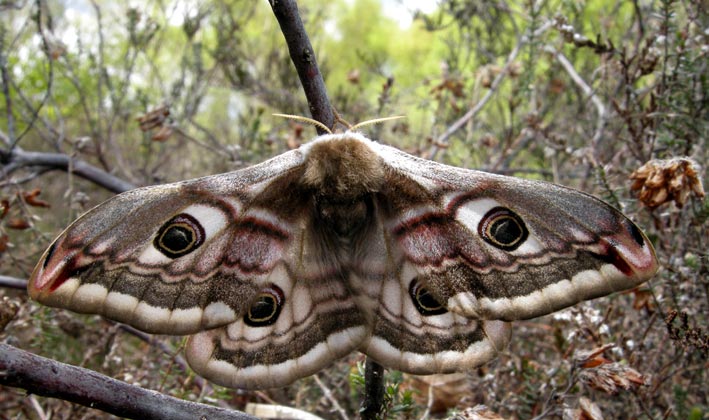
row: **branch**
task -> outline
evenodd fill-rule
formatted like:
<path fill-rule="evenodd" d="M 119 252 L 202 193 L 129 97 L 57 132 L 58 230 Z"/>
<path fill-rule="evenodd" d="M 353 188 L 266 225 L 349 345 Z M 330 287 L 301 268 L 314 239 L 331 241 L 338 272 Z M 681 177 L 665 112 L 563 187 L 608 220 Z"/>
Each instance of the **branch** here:
<path fill-rule="evenodd" d="M 605 107 L 600 98 L 596 95 L 594 91 L 583 79 L 576 71 L 571 62 L 567 59 L 563 53 L 557 51 L 550 46 L 545 49 L 555 57 L 577 86 L 590 98 L 597 110 L 597 119 L 596 130 L 592 138 L 591 142 L 593 150 L 598 150 L 598 143 L 602 136 L 605 127 L 607 112 Z"/>
<path fill-rule="evenodd" d="M 113 192 L 118 193 L 126 191 L 135 188 L 134 185 L 115 176 L 82 160 L 74 159 L 68 155 L 60 153 L 28 152 L 16 147 L 10 152 L 9 156 L 3 156 L 3 161 L 8 163 L 0 169 L 0 177 L 8 176 L 12 172 L 22 167 L 32 166 L 36 166 L 54 169 L 60 169 L 77 175 Z"/>
<path fill-rule="evenodd" d="M 428 154 L 427 159 L 434 160 L 442 145 L 446 145 L 450 136 L 463 127 L 466 123 L 477 115 L 492 97 L 496 92 L 498 87 L 507 74 L 510 66 L 516 58 L 522 47 L 529 42 L 529 36 L 525 35 L 520 38 L 515 46 L 508 56 L 504 66 L 500 72 L 492 82 L 485 96 L 465 114 L 451 125 L 448 128 L 444 133 L 435 140 Z M 547 22 L 531 34 L 534 38 L 547 30 L 552 26 L 552 22 Z"/>
<path fill-rule="evenodd" d="M 292 0 L 270 0 L 270 4 L 286 41 L 291 59 L 295 66 L 304 90 L 312 117 L 330 128 L 334 126 L 335 118 L 333 110 L 328 97 L 324 81 L 318 67 L 315 55 L 299 14 L 296 2 Z M 318 128 L 318 134 L 326 134 L 323 130 Z"/>
<path fill-rule="evenodd" d="M 110 413 L 122 417 L 137 419 L 182 419 L 189 420 L 202 418 L 219 419 L 256 420 L 256 418 L 242 412 L 186 401 L 122 382 L 90 370 L 61 363 L 27 352 L 5 344 L 0 344 L 0 384 L 25 389 L 36 395 L 59 398 Z"/>
<path fill-rule="evenodd" d="M 499 85 L 507 74 L 510 66 L 519 53 L 524 43 L 523 39 L 520 40 L 512 51 L 511 51 L 503 68 L 493 81 L 484 97 L 477 103 L 465 114 L 451 125 L 448 128 L 445 132 L 434 141 L 427 158 L 431 160 L 435 159 L 436 155 L 440 149 L 440 145 L 444 145 L 448 143 L 449 136 L 451 136 L 479 113 L 496 92 Z"/>
<path fill-rule="evenodd" d="M 23 279 L 13 277 L 4 275 L 0 275 L 0 287 L 10 288 L 20 290 L 26 290 L 27 286 L 27 281 Z"/>
<path fill-rule="evenodd" d="M 384 370 L 382 366 L 375 361 L 368 357 L 365 362 L 365 393 L 360 410 L 361 419 L 366 420 L 374 420 L 378 418 L 383 406 L 384 394 L 384 383 L 383 385 Z"/>

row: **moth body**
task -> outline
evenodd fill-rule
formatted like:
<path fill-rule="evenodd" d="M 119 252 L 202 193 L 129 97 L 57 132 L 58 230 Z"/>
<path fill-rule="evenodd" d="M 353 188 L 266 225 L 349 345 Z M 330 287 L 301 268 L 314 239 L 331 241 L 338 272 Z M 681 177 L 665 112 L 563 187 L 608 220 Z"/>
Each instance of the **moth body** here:
<path fill-rule="evenodd" d="M 353 133 L 321 136 L 300 148 L 239 171 L 165 185 L 145 187 L 116 196 L 79 218 L 54 241 L 34 270 L 28 289 L 30 296 L 39 302 L 80 312 L 100 314 L 153 333 L 191 335 L 186 352 L 189 363 L 198 373 L 219 384 L 243 388 L 278 387 L 313 373 L 357 349 L 390 368 L 421 374 L 468 370 L 487 362 L 506 346 L 510 338 L 511 321 L 543 315 L 591 298 L 634 287 L 649 279 L 658 268 L 652 245 L 638 228 L 617 210 L 589 195 L 560 186 L 447 166 L 421 159 Z"/>

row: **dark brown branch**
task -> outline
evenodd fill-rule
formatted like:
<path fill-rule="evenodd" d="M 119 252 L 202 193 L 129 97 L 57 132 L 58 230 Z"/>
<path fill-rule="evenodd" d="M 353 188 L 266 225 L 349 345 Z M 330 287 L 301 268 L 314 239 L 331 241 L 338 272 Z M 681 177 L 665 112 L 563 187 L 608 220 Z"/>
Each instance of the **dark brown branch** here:
<path fill-rule="evenodd" d="M 156 419 L 230 419 L 255 420 L 256 418 L 242 412 L 186 401 L 122 382 L 90 370 L 61 363 L 27 352 L 5 344 L 0 344 L 0 384 L 25 389 L 36 395 L 59 398 L 126 418 L 143 419 L 147 418 Z"/>
<path fill-rule="evenodd" d="M 312 117 L 330 128 L 334 126 L 335 118 L 333 110 L 328 97 L 324 81 L 317 65 L 315 54 L 298 12 L 297 3 L 293 0 L 271 0 L 270 4 L 284 36 L 288 47 L 291 59 L 296 68 L 305 93 Z M 325 134 L 319 127 L 318 129 L 319 134 Z"/>
<path fill-rule="evenodd" d="M 78 176 L 88 180 L 112 192 L 119 193 L 135 188 L 132 184 L 106 172 L 82 160 L 74 159 L 65 154 L 59 153 L 29 152 L 16 148 L 7 156 L 2 156 L 2 161 L 7 164 L 0 169 L 0 176 L 7 176 L 12 172 L 22 167 L 40 167 L 70 171 Z"/>
<path fill-rule="evenodd" d="M 360 415 L 362 420 L 372 420 L 377 419 L 382 409 L 384 394 L 384 368 L 379 364 L 370 358 L 367 358 L 365 364 L 365 394 L 361 406 Z"/>

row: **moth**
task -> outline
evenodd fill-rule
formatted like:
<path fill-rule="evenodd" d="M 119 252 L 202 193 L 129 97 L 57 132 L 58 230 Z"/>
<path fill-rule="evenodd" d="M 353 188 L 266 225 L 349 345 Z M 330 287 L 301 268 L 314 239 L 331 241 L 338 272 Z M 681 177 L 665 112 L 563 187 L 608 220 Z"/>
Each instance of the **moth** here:
<path fill-rule="evenodd" d="M 154 334 L 190 335 L 186 348 L 187 361 L 197 373 L 222 386 L 250 389 L 278 387 L 312 374 L 357 349 L 386 367 L 418 375 L 469 370 L 490 360 L 510 342 L 511 321 L 539 317 L 582 301 L 635 287 L 652 277 L 659 267 L 652 246 L 640 229 L 613 207 L 589 195 L 560 186 L 453 167 L 415 157 L 354 132 L 322 135 L 297 149 L 243 170 L 176 183 L 136 189 L 116 196 L 83 215 L 56 239 L 34 270 L 28 288 L 31 297 L 44 304 L 104 316 Z"/>

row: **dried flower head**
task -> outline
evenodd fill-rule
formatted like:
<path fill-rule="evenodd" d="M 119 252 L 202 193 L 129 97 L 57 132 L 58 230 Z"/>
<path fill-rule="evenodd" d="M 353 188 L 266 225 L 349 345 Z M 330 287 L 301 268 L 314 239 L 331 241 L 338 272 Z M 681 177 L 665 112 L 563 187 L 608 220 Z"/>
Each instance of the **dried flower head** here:
<path fill-rule="evenodd" d="M 582 369 L 579 374 L 579 378 L 581 382 L 593 388 L 601 390 L 611 394 L 617 393 L 620 389 L 627 390 L 639 385 L 645 385 L 647 381 L 646 377 L 631 367 L 620 364 L 607 359 L 603 355 L 604 351 L 615 346 L 615 344 L 607 344 L 589 351 L 578 351 L 574 356 L 575 365 Z"/>
<path fill-rule="evenodd" d="M 639 200 L 648 207 L 655 208 L 667 202 L 674 201 L 677 206 L 681 208 L 688 200 L 690 193 L 694 193 L 696 197 L 703 198 L 705 194 L 699 175 L 700 169 L 698 164 L 692 159 L 684 157 L 665 160 L 651 160 L 632 173 L 630 177 L 633 181 L 631 189 L 639 192 Z"/>
<path fill-rule="evenodd" d="M 581 382 L 591 387 L 605 392 L 609 394 L 614 394 L 622 390 L 627 390 L 642 385 L 648 384 L 648 379 L 642 374 L 630 367 L 616 362 L 610 362 L 592 368 L 584 369 L 579 373 L 579 378 Z"/>

